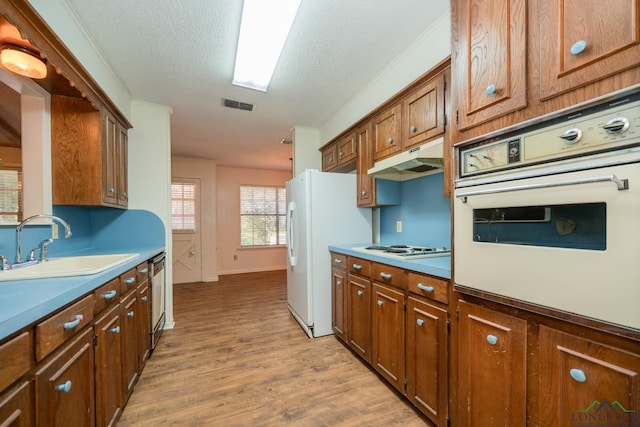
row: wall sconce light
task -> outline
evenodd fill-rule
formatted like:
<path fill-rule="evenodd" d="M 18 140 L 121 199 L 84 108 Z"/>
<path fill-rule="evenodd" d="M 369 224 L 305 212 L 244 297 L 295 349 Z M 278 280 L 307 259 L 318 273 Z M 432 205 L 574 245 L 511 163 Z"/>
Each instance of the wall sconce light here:
<path fill-rule="evenodd" d="M 30 78 L 37 79 L 41 79 L 47 77 L 47 68 L 43 59 L 36 53 L 25 47 L 12 44 L 2 44 L 0 47 L 0 65 L 6 69 L 14 73 Z"/>

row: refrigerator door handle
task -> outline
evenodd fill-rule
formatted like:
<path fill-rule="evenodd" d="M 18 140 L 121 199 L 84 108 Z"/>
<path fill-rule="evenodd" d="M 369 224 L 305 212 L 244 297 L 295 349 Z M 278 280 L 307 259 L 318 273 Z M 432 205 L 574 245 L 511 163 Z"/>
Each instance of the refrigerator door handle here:
<path fill-rule="evenodd" d="M 296 210 L 296 206 L 295 202 L 291 202 L 288 204 L 287 219 L 287 251 L 289 262 L 292 267 L 297 264 L 298 248 L 298 235 L 297 231 Z"/>

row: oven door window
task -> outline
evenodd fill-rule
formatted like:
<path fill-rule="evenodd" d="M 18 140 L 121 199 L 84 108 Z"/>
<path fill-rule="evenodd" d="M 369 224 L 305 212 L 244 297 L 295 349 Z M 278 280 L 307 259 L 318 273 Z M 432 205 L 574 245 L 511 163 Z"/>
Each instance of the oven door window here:
<path fill-rule="evenodd" d="M 547 206 L 506 207 L 483 209 L 473 209 L 473 241 L 497 244 L 504 244 L 579 249 L 601 251 L 606 250 L 606 203 L 588 203 L 584 204 L 551 205 Z"/>

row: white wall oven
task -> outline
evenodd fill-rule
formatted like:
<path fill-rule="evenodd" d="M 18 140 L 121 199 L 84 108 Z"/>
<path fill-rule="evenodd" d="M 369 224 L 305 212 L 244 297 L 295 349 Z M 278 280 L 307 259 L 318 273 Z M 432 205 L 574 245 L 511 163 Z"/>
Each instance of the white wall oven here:
<path fill-rule="evenodd" d="M 454 194 L 454 280 L 459 290 L 467 288 L 640 330 L 640 93 L 636 93 L 557 117 L 522 130 L 490 139 L 459 143 L 455 148 L 458 170 Z"/>

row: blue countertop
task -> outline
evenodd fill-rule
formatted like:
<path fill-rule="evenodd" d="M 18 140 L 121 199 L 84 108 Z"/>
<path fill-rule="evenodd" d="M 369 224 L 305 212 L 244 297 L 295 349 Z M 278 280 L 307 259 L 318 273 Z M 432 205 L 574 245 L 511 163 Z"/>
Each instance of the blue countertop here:
<path fill-rule="evenodd" d="M 396 259 L 374 255 L 352 250 L 353 247 L 360 247 L 372 245 L 372 243 L 365 243 L 363 244 L 335 245 L 329 245 L 329 250 L 335 252 L 398 267 L 417 272 L 431 275 L 447 279 L 451 279 L 451 256 L 446 256 L 434 257 L 408 260 Z"/>
<path fill-rule="evenodd" d="M 89 293 L 121 274 L 164 251 L 164 247 L 132 248 L 126 251 L 98 252 L 87 253 L 86 255 L 99 255 L 109 253 L 138 253 L 138 257 L 96 274 L 89 275 L 29 280 L 10 281 L 0 282 L 0 340 L 1 340 L 32 324 L 80 297 Z"/>

